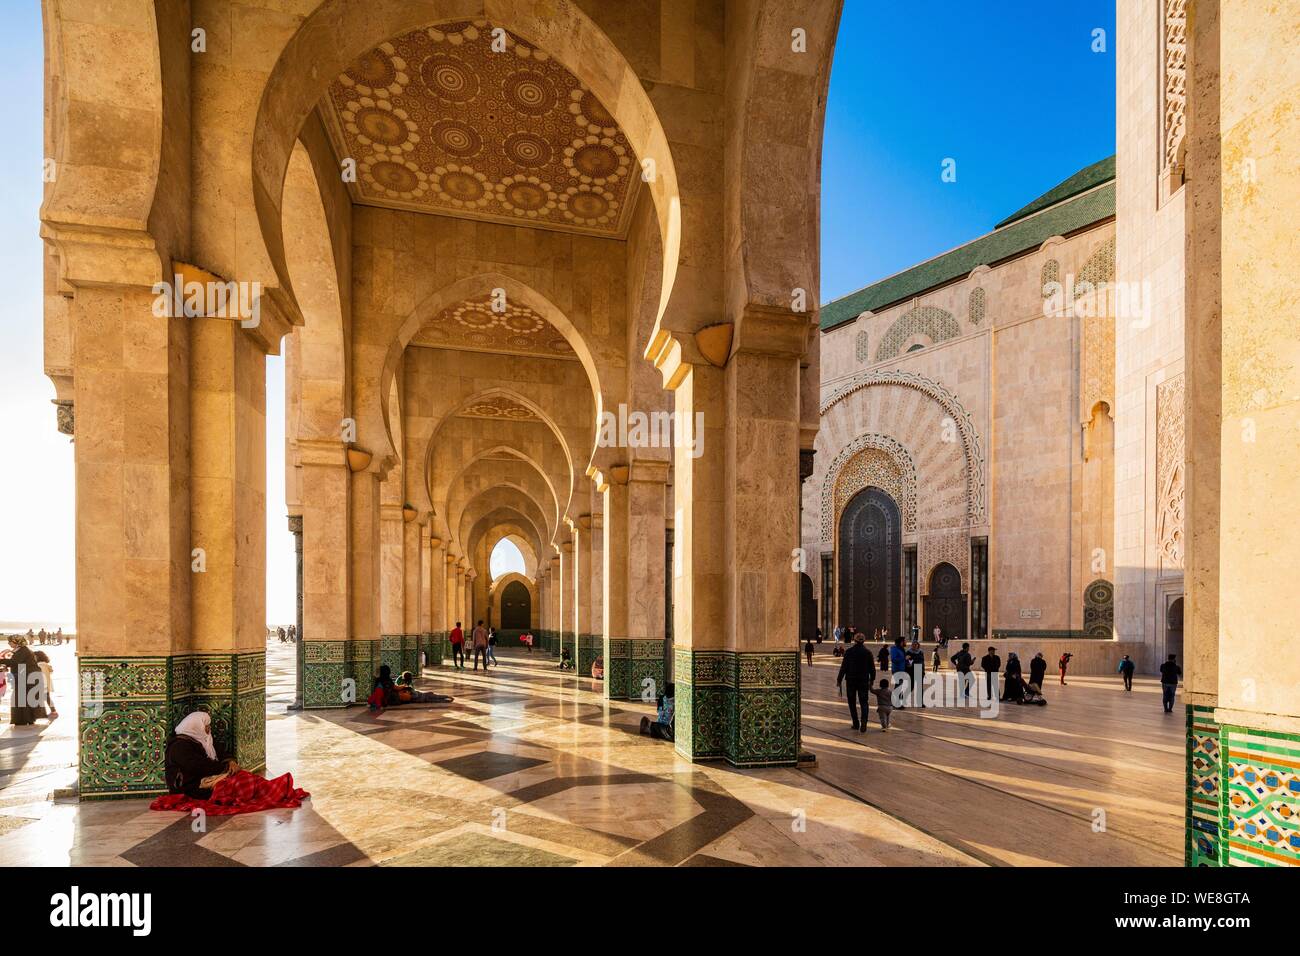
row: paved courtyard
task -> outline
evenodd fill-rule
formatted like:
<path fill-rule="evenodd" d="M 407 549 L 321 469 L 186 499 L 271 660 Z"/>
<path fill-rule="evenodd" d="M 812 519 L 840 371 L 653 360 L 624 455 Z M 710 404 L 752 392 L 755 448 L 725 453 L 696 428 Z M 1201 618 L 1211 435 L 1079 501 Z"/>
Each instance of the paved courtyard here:
<path fill-rule="evenodd" d="M 428 669 L 422 686 L 456 697 L 450 706 L 413 705 L 373 717 L 361 709 L 291 713 L 292 645 L 268 644 L 268 758 L 271 774 L 289 771 L 313 796 L 302 809 L 208 819 L 206 832 L 194 833 L 187 815 L 150 812 L 144 799 L 80 803 L 57 794 L 75 782 L 75 717 L 69 700 L 59 721 L 31 730 L 9 726 L 6 702 L 0 745 L 0 864 L 7 865 L 837 865 L 953 865 L 1008 864 L 1177 865 L 1181 859 L 1182 716 L 1161 713 L 1158 687 L 1140 680 L 1130 696 L 1111 680 L 1078 678 L 1065 688 L 1050 686 L 1048 708 L 1005 708 L 996 720 L 983 720 L 970 711 L 900 712 L 890 733 L 850 734 L 829 655 L 804 670 L 804 746 L 817 754 L 817 769 L 734 770 L 723 765 L 690 765 L 667 745 L 636 734 L 644 705 L 605 702 L 598 683 L 558 673 L 546 657 L 511 651 L 490 674 Z M 71 648 L 54 648 L 59 690 L 73 691 Z"/>

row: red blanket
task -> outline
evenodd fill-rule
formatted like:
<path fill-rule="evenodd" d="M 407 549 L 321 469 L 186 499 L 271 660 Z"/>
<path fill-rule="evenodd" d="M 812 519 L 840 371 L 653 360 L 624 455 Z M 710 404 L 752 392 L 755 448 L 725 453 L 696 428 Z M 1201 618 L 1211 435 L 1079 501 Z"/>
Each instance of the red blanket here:
<path fill-rule="evenodd" d="M 308 792 L 294 787 L 291 774 L 287 773 L 270 780 L 247 771 L 241 770 L 221 781 L 213 789 L 212 796 L 205 801 L 180 794 L 171 794 L 158 797 L 150 805 L 151 810 L 188 811 L 199 809 L 210 815 L 230 815 L 282 808 L 298 808 L 303 800 L 310 796 Z"/>

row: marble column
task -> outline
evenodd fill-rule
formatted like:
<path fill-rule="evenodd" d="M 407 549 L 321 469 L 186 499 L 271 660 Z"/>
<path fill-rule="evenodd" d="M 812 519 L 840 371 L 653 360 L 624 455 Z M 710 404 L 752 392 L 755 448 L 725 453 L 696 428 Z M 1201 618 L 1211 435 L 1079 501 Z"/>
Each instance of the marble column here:
<path fill-rule="evenodd" d="M 288 525 L 290 533 L 294 536 L 295 546 L 295 629 L 296 636 L 295 647 L 295 699 L 290 709 L 299 710 L 303 709 L 304 693 L 304 654 L 303 650 L 304 586 L 303 517 L 299 515 L 288 515 Z"/>
<path fill-rule="evenodd" d="M 1278 623 L 1292 620 L 1296 607 L 1291 530 L 1300 526 L 1300 498 L 1295 477 L 1300 458 L 1300 363 L 1296 359 L 1293 274 L 1300 195 L 1288 174 L 1300 145 L 1300 90 L 1293 81 L 1298 29 L 1292 10 L 1241 0 L 1188 5 L 1189 71 L 1187 166 L 1187 335 L 1188 389 L 1187 441 L 1189 622 L 1185 679 L 1188 777 L 1187 856 L 1188 865 L 1300 866 L 1300 693 L 1300 658 L 1279 646 Z"/>
<path fill-rule="evenodd" d="M 381 529 L 380 502 L 382 478 L 373 463 L 368 469 L 352 474 L 351 489 L 351 630 L 348 641 L 345 673 L 349 682 L 349 696 L 358 695 L 355 699 L 364 699 L 363 691 L 368 689 L 380 663 L 381 613 L 382 586 L 381 581 Z"/>
<path fill-rule="evenodd" d="M 432 645 L 434 638 L 433 609 L 433 598 L 435 573 L 433 540 L 428 519 L 420 523 L 421 570 L 420 593 L 419 647 L 425 656 L 425 663 L 432 663 Z M 436 573 L 440 575 L 440 565 Z"/>
<path fill-rule="evenodd" d="M 665 496 L 669 465 L 668 461 L 638 460 L 627 466 L 613 468 L 604 485 L 604 580 L 606 693 L 611 699 L 653 700 L 665 687 L 664 661 L 665 579 Z"/>
<path fill-rule="evenodd" d="M 190 319 L 190 527 L 192 546 L 205 554 L 205 568 L 194 576 L 191 593 L 191 649 L 188 708 L 210 711 L 218 750 L 231 755 L 244 767 L 255 772 L 265 767 L 265 558 L 266 552 L 265 353 L 261 345 L 235 320 L 202 317 Z"/>
<path fill-rule="evenodd" d="M 351 604 L 350 573 L 350 520 L 352 475 L 347 464 L 346 447 L 341 440 L 298 439 L 298 449 L 303 536 L 303 621 L 299 637 L 303 666 L 304 708 L 342 707 L 352 695 L 351 676 L 348 666 Z"/>
<path fill-rule="evenodd" d="M 565 632 L 564 610 L 566 606 L 564 596 L 565 586 L 563 548 L 551 557 L 551 579 L 553 583 L 552 594 L 551 614 L 552 618 L 551 645 L 550 649 L 553 654 L 559 655 Z"/>
<path fill-rule="evenodd" d="M 561 574 L 562 578 L 560 651 L 567 647 L 570 653 L 570 659 L 576 668 L 577 663 L 579 630 L 581 613 L 579 602 L 580 586 L 578 551 L 578 532 L 574 529 L 570 540 L 563 543 L 561 547 Z"/>
<path fill-rule="evenodd" d="M 403 509 L 403 557 L 404 589 L 403 623 L 400 653 L 403 672 L 408 670 L 415 674 L 419 673 L 419 656 L 423 630 L 423 601 L 426 583 L 424 571 L 424 550 L 421 538 L 421 525 L 414 510 Z"/>
<path fill-rule="evenodd" d="M 163 747 L 179 713 L 187 710 L 188 675 L 179 694 L 172 691 L 172 673 L 189 674 L 190 591 L 195 572 L 191 552 L 188 437 L 189 429 L 189 318 L 155 317 L 149 276 L 142 285 L 108 285 L 97 275 L 95 284 L 79 286 L 67 305 L 71 325 L 76 394 L 74 458 L 76 630 L 80 689 L 79 730 L 79 791 L 82 799 L 166 793 L 162 762 Z"/>
<path fill-rule="evenodd" d="M 590 677 L 593 660 L 601 653 L 597 650 L 597 638 L 593 626 L 593 519 L 591 514 L 584 514 L 579 516 L 574 526 L 574 550 L 575 572 L 573 576 L 573 592 L 575 648 L 574 658 L 577 674 Z"/>

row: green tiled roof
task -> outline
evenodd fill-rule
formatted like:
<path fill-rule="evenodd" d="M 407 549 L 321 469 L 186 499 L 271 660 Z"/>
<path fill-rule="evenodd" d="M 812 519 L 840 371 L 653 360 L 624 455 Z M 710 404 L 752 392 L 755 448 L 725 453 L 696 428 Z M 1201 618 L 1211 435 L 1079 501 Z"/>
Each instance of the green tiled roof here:
<path fill-rule="evenodd" d="M 1034 249 L 1054 235 L 1065 236 L 1115 215 L 1114 157 L 1084 169 L 1026 207 L 994 231 L 930 260 L 822 306 L 820 310 L 820 329 L 826 331 L 853 320 L 864 311 L 874 311 L 920 294 L 927 290 L 963 277 L 979 265 L 990 265 Z M 1047 198 L 1058 194 L 1049 204 Z M 1093 189 L 1104 181 L 1106 185 Z M 1090 181 L 1091 185 L 1078 185 Z"/>
<path fill-rule="evenodd" d="M 1115 164 L 1116 156 L 1112 155 L 1079 171 L 1010 216 L 995 225 L 996 230 L 1041 210 L 1096 187 L 1115 178 Z"/>

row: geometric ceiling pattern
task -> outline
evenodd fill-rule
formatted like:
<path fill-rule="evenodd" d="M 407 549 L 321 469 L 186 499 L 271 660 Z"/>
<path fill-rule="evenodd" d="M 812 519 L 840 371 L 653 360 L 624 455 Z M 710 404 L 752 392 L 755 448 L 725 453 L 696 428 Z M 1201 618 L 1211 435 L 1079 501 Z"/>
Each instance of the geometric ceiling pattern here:
<path fill-rule="evenodd" d="M 625 234 L 633 172 L 639 172 L 631 146 L 605 107 L 573 74 L 547 54 L 506 31 L 496 33 L 486 21 L 461 21 L 416 30 L 372 48 L 331 84 L 322 111 L 341 158 L 355 159 L 357 179 L 349 184 L 356 202 L 606 236 Z"/>
<path fill-rule="evenodd" d="M 411 340 L 410 345 L 577 360 L 576 353 L 560 333 L 542 316 L 527 306 L 505 299 L 495 299 L 491 293 L 446 308 L 426 322 Z"/>
<path fill-rule="evenodd" d="M 489 396 L 473 403 L 460 410 L 459 417 L 484 418 L 517 421 L 539 421 L 538 416 L 529 408 L 506 396 Z"/>

